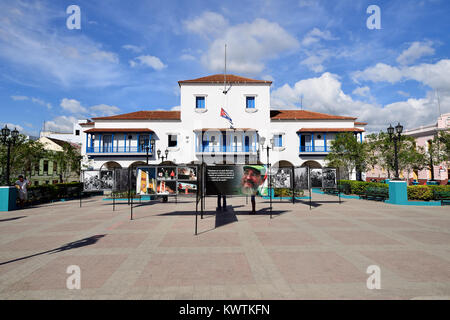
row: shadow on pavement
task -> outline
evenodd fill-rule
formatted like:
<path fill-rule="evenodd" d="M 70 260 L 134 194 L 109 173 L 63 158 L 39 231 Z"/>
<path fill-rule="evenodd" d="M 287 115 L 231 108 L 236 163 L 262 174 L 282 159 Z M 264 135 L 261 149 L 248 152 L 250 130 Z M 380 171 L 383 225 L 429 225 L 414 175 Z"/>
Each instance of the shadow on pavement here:
<path fill-rule="evenodd" d="M 86 238 L 72 242 L 66 244 L 54 249 L 27 256 L 8 261 L 0 263 L 0 266 L 3 265 L 34 257 L 40 255 L 47 254 L 52 254 L 60 252 L 78 248 L 94 244 L 101 238 L 105 236 L 105 234 L 101 234 L 103 235 L 97 235 Z"/>
<path fill-rule="evenodd" d="M 28 216 L 20 216 L 18 217 L 9 218 L 5 219 L 1 219 L 0 222 L 3 222 L 15 220 L 27 217 Z"/>

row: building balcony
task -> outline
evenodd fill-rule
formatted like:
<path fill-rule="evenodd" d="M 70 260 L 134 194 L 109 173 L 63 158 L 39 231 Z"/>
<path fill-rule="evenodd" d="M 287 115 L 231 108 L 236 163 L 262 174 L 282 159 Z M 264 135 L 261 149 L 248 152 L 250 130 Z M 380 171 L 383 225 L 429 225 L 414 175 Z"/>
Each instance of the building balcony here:
<path fill-rule="evenodd" d="M 299 149 L 299 153 L 306 154 L 317 154 L 321 153 L 324 154 L 328 154 L 329 152 L 329 147 L 325 146 L 300 146 Z"/>
<path fill-rule="evenodd" d="M 248 145 L 240 146 L 242 145 L 234 146 L 224 146 L 226 145 L 218 146 L 213 146 L 206 145 L 202 146 L 196 146 L 196 153 L 203 154 L 246 154 L 257 153 L 257 149 L 256 146 Z"/>
<path fill-rule="evenodd" d="M 86 149 L 86 153 L 89 154 L 113 154 L 117 155 L 121 154 L 126 155 L 136 154 L 143 155 L 147 153 L 146 147 L 136 146 L 99 146 L 101 147 L 98 146 L 94 147 L 87 147 Z M 149 147 L 149 155 L 153 155 L 153 151 L 151 147 Z"/>

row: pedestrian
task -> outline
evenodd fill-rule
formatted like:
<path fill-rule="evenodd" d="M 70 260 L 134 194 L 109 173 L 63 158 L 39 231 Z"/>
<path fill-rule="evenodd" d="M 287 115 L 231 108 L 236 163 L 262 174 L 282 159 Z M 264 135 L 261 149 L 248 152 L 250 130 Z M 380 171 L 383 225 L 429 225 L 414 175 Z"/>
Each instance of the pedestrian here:
<path fill-rule="evenodd" d="M 18 189 L 18 193 L 19 197 L 20 207 L 23 208 L 25 203 L 27 200 L 27 187 L 31 185 L 31 182 L 23 177 L 24 176 L 20 175 L 19 174 L 18 179 L 15 183 L 16 188 Z"/>
<path fill-rule="evenodd" d="M 223 211 L 227 211 L 226 199 L 226 195 L 222 195 L 221 193 L 218 193 L 217 200 L 217 211 L 221 211 L 223 207 Z M 222 198 L 223 206 L 221 203 L 221 197 Z"/>

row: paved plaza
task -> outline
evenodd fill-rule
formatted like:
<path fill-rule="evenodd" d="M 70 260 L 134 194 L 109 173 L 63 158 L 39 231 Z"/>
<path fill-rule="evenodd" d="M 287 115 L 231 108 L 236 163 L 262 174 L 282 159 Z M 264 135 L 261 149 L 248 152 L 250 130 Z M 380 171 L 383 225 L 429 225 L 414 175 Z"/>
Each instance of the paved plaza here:
<path fill-rule="evenodd" d="M 341 205 L 334 196 L 312 194 L 315 201 L 310 211 L 308 203 L 273 202 L 273 220 L 269 217 L 268 202 L 259 198 L 256 209 L 261 209 L 257 215 L 249 215 L 250 201 L 238 197 L 228 198 L 228 212 L 215 212 L 216 198 L 207 198 L 205 219 L 198 219 L 199 235 L 195 236 L 195 203 L 192 198 L 179 198 L 176 205 L 172 198 L 167 204 L 159 202 L 135 204 L 134 220 L 130 221 L 130 207 L 126 204 L 120 204 L 112 212 L 112 203 L 97 197 L 84 200 L 82 209 L 77 200 L 42 205 L 27 209 L 0 213 L 0 299 L 414 299 L 450 299 L 450 207 L 395 206 L 373 201 L 344 199 Z M 78 265 L 81 271 L 81 290 L 70 290 L 66 288 L 67 268 L 71 265 Z M 381 268 L 381 290 L 368 290 L 366 283 L 368 276 L 366 270 L 372 264 Z"/>

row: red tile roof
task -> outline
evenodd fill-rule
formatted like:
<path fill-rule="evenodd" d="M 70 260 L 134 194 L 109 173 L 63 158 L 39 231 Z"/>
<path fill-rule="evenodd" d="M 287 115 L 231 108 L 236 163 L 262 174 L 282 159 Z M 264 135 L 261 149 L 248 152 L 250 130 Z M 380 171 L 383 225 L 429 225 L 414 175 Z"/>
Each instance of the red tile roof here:
<path fill-rule="evenodd" d="M 341 116 L 337 116 L 328 114 L 309 111 L 303 110 L 271 110 L 270 113 L 271 120 L 354 120 L 358 119 L 354 117 Z"/>
<path fill-rule="evenodd" d="M 195 79 L 178 81 L 179 85 L 181 84 L 190 83 L 224 83 L 224 75 L 222 74 L 217 74 L 209 76 L 208 76 Z M 270 84 L 273 82 L 271 81 L 261 80 L 257 80 L 243 77 L 230 74 L 226 74 L 226 83 L 240 83 L 244 84 L 248 83 L 257 84 Z"/>
<path fill-rule="evenodd" d="M 368 124 L 369 123 L 365 122 L 356 122 L 354 123 L 355 125 L 364 126 Z"/>
<path fill-rule="evenodd" d="M 95 122 L 88 122 L 84 123 L 79 123 L 80 126 L 91 126 L 95 125 Z"/>
<path fill-rule="evenodd" d="M 180 120 L 180 111 L 139 111 L 123 114 L 117 115 L 104 117 L 100 117 L 92 118 L 94 120 Z"/>
<path fill-rule="evenodd" d="M 132 133 L 137 132 L 149 132 L 149 133 L 153 132 L 153 130 L 146 128 L 94 128 L 86 130 L 83 132 L 90 133 L 96 133 L 96 132 L 100 133 L 105 132 L 109 132 L 113 133 L 118 132 Z"/>
<path fill-rule="evenodd" d="M 355 128 L 303 128 L 297 131 L 298 132 L 364 132 L 364 130 L 363 129 Z"/>

